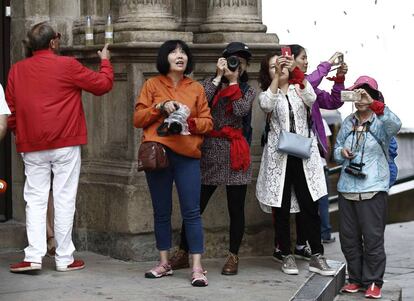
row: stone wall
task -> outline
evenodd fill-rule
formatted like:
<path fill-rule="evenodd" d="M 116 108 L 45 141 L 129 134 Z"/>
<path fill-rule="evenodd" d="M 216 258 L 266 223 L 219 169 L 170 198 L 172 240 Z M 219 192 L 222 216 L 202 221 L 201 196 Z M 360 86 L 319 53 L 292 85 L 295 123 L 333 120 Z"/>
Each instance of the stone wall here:
<path fill-rule="evenodd" d="M 152 207 L 144 174 L 136 172 L 136 157 L 141 131 L 133 128 L 132 119 L 136 97 L 142 85 L 146 79 L 157 74 L 155 62 L 158 47 L 165 40 L 178 38 L 188 42 L 196 59 L 196 67 L 193 75 L 197 80 L 214 73 L 217 59 L 228 42 L 238 40 L 248 43 L 253 53 L 253 58 L 249 67 L 250 82 L 256 89 L 260 60 L 267 52 L 277 47 L 278 40 L 275 34 L 266 34 L 266 28 L 261 21 L 261 1 L 251 0 L 103 0 L 83 0 L 73 1 L 55 0 L 43 1 L 24 0 L 12 2 L 12 27 L 13 63 L 23 57 L 18 45 L 26 30 L 36 22 L 48 20 L 63 33 L 63 54 L 74 56 L 90 68 L 97 69 L 100 63 L 95 51 L 102 47 L 105 17 L 109 11 L 113 15 L 115 44 L 111 46 L 112 58 L 115 75 L 115 85 L 111 92 L 99 98 L 88 93 L 83 93 L 83 102 L 88 124 L 89 144 L 82 148 L 82 169 L 78 197 L 75 231 L 77 248 L 90 250 L 122 259 L 145 260 L 156 258 L 153 224 Z M 269 254 L 272 247 L 271 217 L 261 212 L 255 197 L 255 181 L 249 186 L 246 202 L 246 233 L 241 250 L 241 255 L 260 254 Z M 228 248 L 228 218 L 225 191 L 221 188 L 213 196 L 203 218 L 205 231 L 207 256 L 223 256 Z M 24 220 L 24 203 L 22 198 L 23 170 L 20 157 L 15 155 L 13 165 L 13 196 L 15 220 Z M 252 159 L 255 178 L 257 175 L 261 154 L 260 139 L 264 117 L 256 102 L 253 109 L 253 133 Z M 84 47 L 84 25 L 87 14 L 94 19 L 95 46 Z M 173 229 L 177 230 L 181 225 L 177 198 L 174 193 Z"/>

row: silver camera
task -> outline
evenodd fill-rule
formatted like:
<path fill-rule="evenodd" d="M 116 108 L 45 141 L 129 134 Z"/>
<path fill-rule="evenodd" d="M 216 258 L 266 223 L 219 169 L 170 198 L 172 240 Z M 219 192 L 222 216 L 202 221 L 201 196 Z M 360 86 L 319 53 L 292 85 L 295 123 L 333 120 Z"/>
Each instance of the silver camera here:
<path fill-rule="evenodd" d="M 158 136 L 179 135 L 190 135 L 189 129 L 188 125 L 187 120 L 190 114 L 190 110 L 187 105 L 182 104 L 178 105 L 179 104 L 174 104 L 176 111 L 172 112 L 157 129 Z"/>
<path fill-rule="evenodd" d="M 341 90 L 341 101 L 344 102 L 353 102 L 361 100 L 361 95 L 359 93 L 352 91 L 343 90 L 342 92 Z"/>
<path fill-rule="evenodd" d="M 344 57 L 342 53 L 341 55 L 339 55 L 336 59 L 334 63 L 337 65 L 342 65 L 340 64 L 344 63 Z"/>

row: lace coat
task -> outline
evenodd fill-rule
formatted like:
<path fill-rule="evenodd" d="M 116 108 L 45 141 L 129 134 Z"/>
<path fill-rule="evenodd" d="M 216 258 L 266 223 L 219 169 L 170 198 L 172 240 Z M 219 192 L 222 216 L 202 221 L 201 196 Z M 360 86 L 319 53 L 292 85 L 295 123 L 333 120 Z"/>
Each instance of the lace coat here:
<path fill-rule="evenodd" d="M 280 89 L 274 95 L 269 89 L 259 95 L 259 103 L 263 111 L 267 113 L 272 112 L 268 137 L 268 142 L 265 146 L 262 156 L 260 169 L 257 181 L 256 190 L 256 196 L 259 201 L 261 208 L 266 212 L 271 212 L 271 207 L 281 207 L 287 162 L 287 154 L 277 151 L 280 130 L 283 129 L 289 131 L 290 126 L 288 100 Z M 316 201 L 327 194 L 327 189 L 322 164 L 317 145 L 317 140 L 311 130 L 311 136 L 313 139 L 311 149 L 311 155 L 309 159 L 303 159 L 303 164 L 304 172 L 309 190 L 313 200 Z M 300 134 L 304 136 L 308 136 L 308 127 L 306 106 L 311 107 L 316 98 L 314 91 L 311 85 L 307 84 L 303 90 L 300 90 L 293 85 L 289 86 L 287 94 L 294 114 L 295 126 L 296 133 Z M 294 194 L 292 194 L 292 205 L 295 198 Z"/>

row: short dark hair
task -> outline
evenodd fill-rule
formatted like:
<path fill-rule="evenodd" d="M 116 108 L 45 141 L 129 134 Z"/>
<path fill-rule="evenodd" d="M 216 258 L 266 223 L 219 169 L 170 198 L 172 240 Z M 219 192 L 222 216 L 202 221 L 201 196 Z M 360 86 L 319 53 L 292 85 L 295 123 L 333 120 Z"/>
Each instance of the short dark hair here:
<path fill-rule="evenodd" d="M 292 55 L 295 57 L 293 58 L 297 58 L 302 51 L 305 51 L 306 52 L 305 48 L 298 44 L 292 44 L 288 46 L 291 48 Z"/>
<path fill-rule="evenodd" d="M 170 64 L 168 61 L 168 55 L 174 50 L 179 47 L 185 52 L 188 58 L 187 66 L 184 72 L 185 76 L 186 75 L 190 74 L 193 70 L 194 65 L 193 61 L 193 57 L 190 50 L 188 46 L 184 41 L 180 40 L 168 40 L 161 45 L 158 52 L 157 60 L 156 65 L 157 69 L 161 74 L 166 75 L 170 70 Z"/>
<path fill-rule="evenodd" d="M 52 27 L 46 22 L 43 22 L 36 24 L 28 31 L 27 35 L 28 41 L 28 45 L 32 51 L 47 49 L 49 48 L 50 41 L 56 37 L 56 33 Z"/>
<path fill-rule="evenodd" d="M 274 56 L 278 56 L 282 55 L 280 50 L 276 50 L 276 51 L 271 52 L 266 55 L 261 62 L 259 74 L 259 82 L 260 86 L 263 91 L 267 90 L 273 80 L 270 78 L 269 69 L 269 60 Z"/>

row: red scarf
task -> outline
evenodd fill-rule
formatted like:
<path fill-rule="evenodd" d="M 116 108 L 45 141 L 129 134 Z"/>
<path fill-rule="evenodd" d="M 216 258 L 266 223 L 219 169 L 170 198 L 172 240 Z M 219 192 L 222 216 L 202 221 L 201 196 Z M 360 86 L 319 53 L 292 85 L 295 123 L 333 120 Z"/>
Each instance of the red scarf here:
<path fill-rule="evenodd" d="M 242 133 L 242 129 L 236 129 L 229 126 L 225 126 L 219 131 L 214 130 L 208 134 L 209 136 L 217 138 L 227 138 L 230 142 L 230 157 L 231 169 L 238 171 L 242 170 L 245 172 L 247 171 L 251 163 L 250 158 L 250 149 L 248 144 L 245 138 Z"/>
<path fill-rule="evenodd" d="M 297 67 L 296 67 L 291 71 L 288 83 L 293 85 L 298 84 L 300 87 L 300 89 L 304 89 L 305 86 L 304 86 L 303 82 L 305 78 L 305 76 L 303 72 Z"/>
<path fill-rule="evenodd" d="M 214 96 L 212 104 L 212 107 L 215 107 L 218 103 L 221 98 L 228 98 L 229 100 L 228 104 L 226 106 L 226 115 L 231 114 L 233 110 L 232 102 L 241 98 L 242 98 L 242 93 L 238 84 L 234 84 L 236 85 L 231 85 L 221 90 Z"/>

